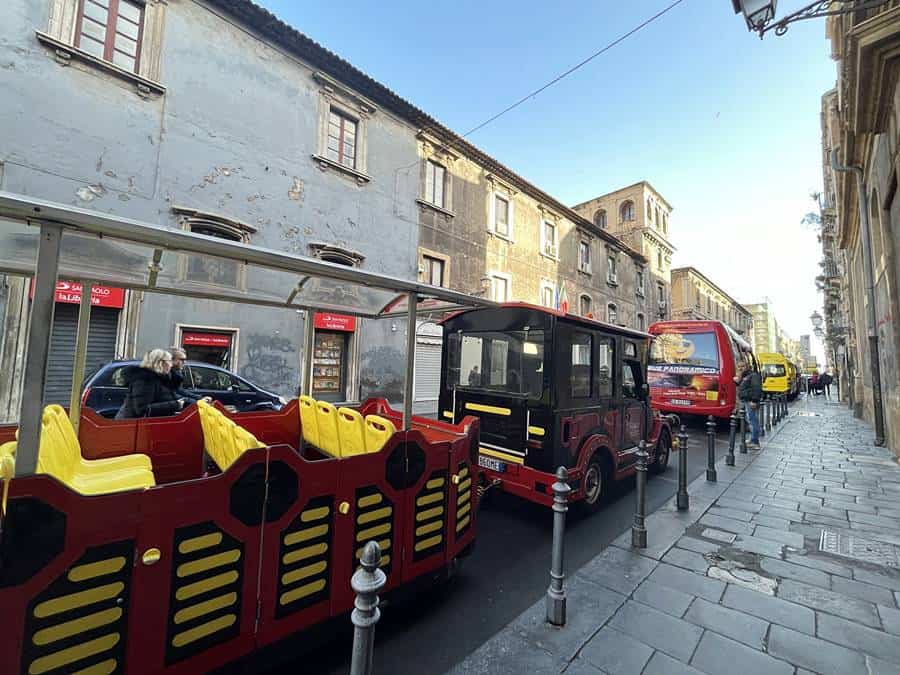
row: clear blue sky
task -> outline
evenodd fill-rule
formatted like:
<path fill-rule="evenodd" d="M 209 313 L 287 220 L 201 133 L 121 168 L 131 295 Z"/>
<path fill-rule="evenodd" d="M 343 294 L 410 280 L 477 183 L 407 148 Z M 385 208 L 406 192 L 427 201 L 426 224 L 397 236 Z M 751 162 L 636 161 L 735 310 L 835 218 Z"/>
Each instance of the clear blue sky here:
<path fill-rule="evenodd" d="M 822 184 L 819 118 L 821 94 L 834 86 L 835 70 L 821 19 L 795 24 L 785 36 L 759 40 L 732 11 L 730 0 L 685 0 L 671 12 L 534 99 L 469 138 L 475 144 L 565 203 L 574 204 L 645 178 L 675 207 L 670 226 L 676 265 L 695 265 L 741 302 L 773 301 L 779 321 L 794 338 L 811 331 L 808 316 L 821 304 L 813 283 L 821 253 L 814 232 L 799 224 L 803 215 L 814 207 L 808 196 Z M 382 2 L 298 3 L 294 0 L 261 0 L 270 11 L 462 134 L 668 5 L 671 0 L 575 0 L 558 4 L 489 0 L 485 2 L 428 3 L 387 0 Z M 781 17 L 803 4 L 796 0 L 781 1 Z"/>

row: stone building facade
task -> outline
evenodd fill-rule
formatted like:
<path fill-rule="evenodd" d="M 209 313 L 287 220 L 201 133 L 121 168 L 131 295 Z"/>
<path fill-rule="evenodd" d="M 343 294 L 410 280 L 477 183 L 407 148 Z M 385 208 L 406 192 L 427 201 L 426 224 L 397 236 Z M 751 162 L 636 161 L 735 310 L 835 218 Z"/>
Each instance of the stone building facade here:
<path fill-rule="evenodd" d="M 736 332 L 749 340 L 751 330 L 752 314 L 717 285 L 693 266 L 671 269 L 672 318 L 686 320 L 721 320 Z"/>
<path fill-rule="evenodd" d="M 639 252 L 648 260 L 645 281 L 647 308 L 652 321 L 671 319 L 671 261 L 675 248 L 670 242 L 669 221 L 673 208 L 646 180 L 589 200 L 573 207 L 574 211 L 594 223 L 598 229 L 609 232 Z"/>
<path fill-rule="evenodd" d="M 892 1 L 875 8 L 829 18 L 826 31 L 837 66 L 837 87 L 822 98 L 823 156 L 825 188 L 822 200 L 823 274 L 821 279 L 825 292 L 826 340 L 854 411 L 872 423 L 876 417 L 870 337 L 877 338 L 885 443 L 900 454 L 900 369 L 896 360 L 900 350 L 900 199 L 896 198 L 900 161 L 900 3 Z M 838 165 L 854 167 L 862 172 L 862 196 L 853 173 L 831 170 L 831 154 L 835 149 Z M 868 300 L 867 277 L 874 289 L 874 323 L 867 318 Z M 860 213 L 860 201 L 864 201 L 869 228 L 867 243 Z M 872 253 L 869 260 L 864 252 L 866 242 Z"/>
<path fill-rule="evenodd" d="M 774 314 L 768 303 L 746 304 L 745 308 L 751 315 L 752 319 L 750 341 L 754 351 L 758 353 L 765 352 L 773 353 L 778 351 L 778 324 Z"/>
<path fill-rule="evenodd" d="M 427 116 L 319 45 L 246 0 L 121 0 L 110 5 L 72 0 L 11 0 L 0 4 L 0 117 L 0 189 L 150 222 L 309 255 L 406 278 L 415 278 L 417 254 L 416 181 L 397 181 L 396 168 L 418 163 L 416 131 Z M 305 317 L 296 312 L 106 290 L 116 301 L 93 309 L 89 367 L 117 357 L 132 357 L 151 347 L 182 343 L 199 357 L 214 360 L 270 390 L 289 397 L 296 394 L 300 377 Z M 341 353 L 321 374 L 335 373 L 312 382 L 322 398 L 352 399 L 376 393 L 402 399 L 405 345 L 402 331 L 380 322 L 348 322 L 317 327 L 317 354 Z M 11 377 L 0 378 L 0 417 L 16 416 L 26 332 L 30 285 L 23 278 L 5 278 L 0 285 L 0 369 Z M 62 396 L 67 370 L 70 382 L 73 341 L 68 339 L 77 305 L 57 303 L 51 378 Z M 186 268 L 177 272 L 188 283 L 243 284 L 239 266 L 212 269 Z"/>
<path fill-rule="evenodd" d="M 437 130 L 420 132 L 419 204 L 419 271 L 421 280 L 501 301 L 521 301 L 555 308 L 567 299 L 569 311 L 617 324 L 646 329 L 651 318 L 647 304 L 646 258 L 468 143 L 441 135 Z"/>

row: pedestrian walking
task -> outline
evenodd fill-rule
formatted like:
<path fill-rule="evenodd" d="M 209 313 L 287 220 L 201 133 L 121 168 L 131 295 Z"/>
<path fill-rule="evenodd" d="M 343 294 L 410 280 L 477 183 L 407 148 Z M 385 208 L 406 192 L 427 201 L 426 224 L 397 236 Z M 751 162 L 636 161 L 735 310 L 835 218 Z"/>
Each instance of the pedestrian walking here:
<path fill-rule="evenodd" d="M 116 419 L 125 419 L 174 415 L 183 409 L 187 399 L 177 397 L 173 388 L 170 374 L 172 367 L 172 353 L 162 349 L 153 349 L 146 353 L 140 365 L 131 367 L 125 370 L 123 377 L 127 383 L 128 389 L 124 403 L 116 415 Z"/>
<path fill-rule="evenodd" d="M 830 387 L 833 381 L 832 375 L 826 371 L 820 378 L 820 385 L 822 389 L 826 399 L 830 398 Z"/>
<path fill-rule="evenodd" d="M 819 395 L 819 377 L 818 373 L 813 373 L 810 379 L 810 388 L 813 395 Z"/>
<path fill-rule="evenodd" d="M 759 449 L 759 440 L 760 432 L 758 412 L 759 405 L 763 395 L 761 375 L 750 367 L 746 367 L 740 375 L 733 378 L 738 385 L 738 397 L 744 407 L 745 415 L 751 430 L 751 440 L 747 447 L 754 449 Z"/>

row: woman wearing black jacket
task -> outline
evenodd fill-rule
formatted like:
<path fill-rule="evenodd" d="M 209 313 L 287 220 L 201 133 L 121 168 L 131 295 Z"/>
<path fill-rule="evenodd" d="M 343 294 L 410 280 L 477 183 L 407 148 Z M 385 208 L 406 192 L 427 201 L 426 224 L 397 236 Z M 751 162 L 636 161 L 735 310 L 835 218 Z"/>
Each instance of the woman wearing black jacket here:
<path fill-rule="evenodd" d="M 153 349 L 146 354 L 140 366 L 130 368 L 123 374 L 128 386 L 128 392 L 122 406 L 116 415 L 116 419 L 165 416 L 177 414 L 185 406 L 185 399 L 176 397 L 170 376 L 172 365 L 172 354 L 161 349 Z"/>

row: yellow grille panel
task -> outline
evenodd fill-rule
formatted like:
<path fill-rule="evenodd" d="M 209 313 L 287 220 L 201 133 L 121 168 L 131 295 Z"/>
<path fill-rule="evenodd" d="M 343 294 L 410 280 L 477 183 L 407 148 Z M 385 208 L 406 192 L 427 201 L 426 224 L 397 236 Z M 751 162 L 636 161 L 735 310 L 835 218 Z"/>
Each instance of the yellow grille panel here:
<path fill-rule="evenodd" d="M 167 628 L 166 663 L 172 664 L 213 648 L 234 638 L 239 634 L 243 598 L 244 544 L 210 521 L 176 529 L 173 543 L 172 588 Z"/>
<path fill-rule="evenodd" d="M 475 486 L 472 479 L 468 465 L 464 462 L 457 465 L 457 475 L 461 478 L 457 486 L 456 484 L 456 503 L 455 526 L 456 539 L 458 539 L 468 532 L 471 521 L 471 512 L 473 501 L 473 497 Z"/>
<path fill-rule="evenodd" d="M 110 675 L 124 670 L 128 599 L 133 567 L 134 541 L 126 540 L 89 549 L 63 573 L 33 598 L 26 613 L 24 639 L 22 647 L 22 672 L 31 675 L 41 675 L 45 673 L 87 673 L 91 675 Z"/>
<path fill-rule="evenodd" d="M 413 541 L 413 560 L 417 561 L 441 552 L 444 547 L 444 540 L 443 533 L 446 527 L 445 506 L 447 495 L 447 472 L 443 470 L 438 470 L 429 475 L 422 489 L 417 493 L 415 503 L 415 526 Z"/>
<path fill-rule="evenodd" d="M 354 535 L 355 549 L 352 568 L 356 569 L 364 545 L 370 540 L 376 540 L 381 548 L 382 556 L 379 566 L 386 574 L 390 574 L 392 568 L 391 561 L 391 556 L 386 553 L 390 548 L 393 539 L 395 511 L 393 502 L 374 485 L 357 489 L 355 497 L 357 507 L 354 522 Z"/>
<path fill-rule="evenodd" d="M 334 495 L 325 495 L 311 499 L 300 514 L 281 535 L 281 562 L 278 572 L 278 580 L 276 617 L 284 617 L 328 599 L 330 594 L 331 554 L 334 507 Z"/>

